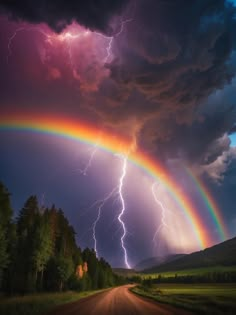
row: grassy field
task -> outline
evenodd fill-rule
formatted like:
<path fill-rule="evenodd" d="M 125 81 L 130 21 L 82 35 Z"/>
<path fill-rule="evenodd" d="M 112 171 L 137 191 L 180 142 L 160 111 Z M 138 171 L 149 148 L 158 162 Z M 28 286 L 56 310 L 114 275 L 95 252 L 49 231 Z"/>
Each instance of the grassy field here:
<path fill-rule="evenodd" d="M 236 266 L 213 266 L 209 267 L 197 268 L 181 270 L 165 272 L 155 273 L 150 273 L 136 272 L 135 270 L 121 269 L 114 269 L 114 272 L 119 275 L 127 278 L 138 277 L 143 280 L 143 279 L 147 279 L 151 278 L 153 279 L 158 278 L 159 274 L 162 277 L 166 278 L 171 277 L 175 277 L 176 273 L 179 276 L 194 276 L 205 275 L 209 273 L 220 272 L 218 273 L 227 272 L 236 272 Z"/>
<path fill-rule="evenodd" d="M 133 292 L 140 295 L 151 298 L 159 302 L 164 303 L 170 304 L 174 306 L 186 309 L 194 312 L 198 314 L 217 315 L 236 315 L 236 284 L 195 284 L 188 285 L 184 284 L 159 284 L 148 288 L 138 286 L 132 289 Z"/>
<path fill-rule="evenodd" d="M 165 272 L 155 273 L 150 273 L 144 274 L 146 273 L 140 273 L 139 275 L 142 279 L 155 278 L 157 278 L 159 274 L 160 275 L 163 277 L 175 277 L 176 273 L 179 276 L 204 275 L 210 272 L 212 273 L 215 272 L 236 272 L 236 266 L 211 266 L 213 267 L 208 267 L 189 269 L 181 270 Z"/>
<path fill-rule="evenodd" d="M 7 298 L 0 297 L 0 314 L 5 315 L 42 315 L 46 313 L 55 306 L 68 303 L 73 302 L 82 298 L 96 293 L 101 291 L 89 291 L 85 292 L 80 292 L 82 293 L 72 292 L 55 293 L 45 294 L 47 293 L 31 295 Z"/>

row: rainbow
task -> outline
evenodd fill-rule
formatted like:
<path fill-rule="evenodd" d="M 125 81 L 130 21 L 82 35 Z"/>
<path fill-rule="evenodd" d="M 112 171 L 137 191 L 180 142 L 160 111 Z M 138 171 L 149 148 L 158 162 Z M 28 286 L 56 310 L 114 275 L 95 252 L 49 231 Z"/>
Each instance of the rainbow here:
<path fill-rule="evenodd" d="M 212 196 L 205 184 L 197 177 L 195 176 L 189 168 L 185 168 L 186 171 L 189 177 L 191 178 L 195 185 L 199 194 L 206 205 L 216 227 L 220 237 L 220 240 L 223 241 L 229 238 L 228 232 L 223 220 L 222 216 L 221 211 Z"/>
<path fill-rule="evenodd" d="M 123 138 L 115 134 L 111 134 L 107 132 L 102 133 L 101 140 L 97 144 L 98 136 L 101 132 L 98 128 L 83 122 L 74 120 L 70 118 L 31 114 L 29 115 L 18 114 L 4 114 L 0 116 L 0 130 L 18 130 L 43 133 L 62 137 L 75 140 L 92 145 L 97 145 L 102 149 L 111 153 L 121 153 L 126 154 L 130 149 L 130 142 Z M 189 198 L 184 193 L 161 163 L 140 151 L 138 151 L 129 153 L 128 157 L 131 162 L 151 176 L 156 181 L 161 182 L 166 187 L 173 198 L 180 208 L 184 213 L 186 218 L 191 225 L 200 248 L 205 248 L 212 244 L 212 241 L 209 236 L 203 220 Z M 217 222 L 219 228 L 220 226 L 220 218 Z M 203 191 L 202 197 L 207 198 Z M 216 208 L 212 208 L 213 214 Z"/>

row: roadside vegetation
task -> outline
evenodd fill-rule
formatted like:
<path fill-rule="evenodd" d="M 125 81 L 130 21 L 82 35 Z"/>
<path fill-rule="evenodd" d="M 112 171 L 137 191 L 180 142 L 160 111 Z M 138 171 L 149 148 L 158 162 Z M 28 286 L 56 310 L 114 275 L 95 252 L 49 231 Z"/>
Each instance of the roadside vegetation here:
<path fill-rule="evenodd" d="M 109 264 L 102 258 L 98 258 L 94 250 L 87 248 L 83 250 L 77 244 L 75 238 L 76 234 L 73 227 L 69 222 L 60 208 L 56 208 L 54 204 L 49 208 L 40 206 L 36 196 L 30 196 L 26 201 L 16 218 L 13 217 L 13 211 L 10 200 L 10 194 L 4 185 L 0 181 L 0 314 L 6 315 L 11 314 L 17 315 L 21 314 L 28 315 L 40 314 L 45 310 L 52 306 L 76 300 L 88 294 L 92 291 L 106 288 L 118 285 L 123 283 L 123 279 L 119 276 L 114 274 Z M 67 292 L 69 291 L 74 291 L 78 293 Z M 62 294 L 55 292 L 64 292 Z"/>
<path fill-rule="evenodd" d="M 64 304 L 72 302 L 77 301 L 82 298 L 89 296 L 98 292 L 98 291 L 75 292 L 69 292 L 57 293 L 46 293 L 15 297 L 0 299 L 0 314 L 7 315 L 43 315 L 45 314 L 55 307 Z"/>
<path fill-rule="evenodd" d="M 151 278 L 154 279 L 159 277 L 160 276 L 164 278 L 172 278 L 178 276 L 193 276 L 206 275 L 212 273 L 227 273 L 235 272 L 236 274 L 236 265 L 232 266 L 215 266 L 199 268 L 186 269 L 184 270 L 168 271 L 157 273 L 142 273 L 140 274 L 142 279 L 147 279 Z"/>
<path fill-rule="evenodd" d="M 197 268 L 183 270 L 169 271 L 158 273 L 139 273 L 132 270 L 125 270 L 119 269 L 114 271 L 117 275 L 121 276 L 126 279 L 127 282 L 140 283 L 146 285 L 162 283 L 216 283 L 236 283 L 236 266 L 220 266 Z"/>
<path fill-rule="evenodd" d="M 236 315 L 236 284 L 152 284 L 150 285 L 140 285 L 136 287 L 131 289 L 131 291 L 139 295 L 150 298 L 156 301 L 163 303 L 169 304 L 173 306 L 183 308 L 195 312 L 196 314 L 211 315 L 221 315 L 225 314 L 230 315 Z"/>
<path fill-rule="evenodd" d="M 213 267 L 207 267 L 190 269 L 173 271 L 159 273 L 147 274 L 140 274 L 140 281 L 144 282 L 159 283 L 187 283 L 185 284 L 192 283 L 236 283 L 236 266 L 215 266 Z"/>

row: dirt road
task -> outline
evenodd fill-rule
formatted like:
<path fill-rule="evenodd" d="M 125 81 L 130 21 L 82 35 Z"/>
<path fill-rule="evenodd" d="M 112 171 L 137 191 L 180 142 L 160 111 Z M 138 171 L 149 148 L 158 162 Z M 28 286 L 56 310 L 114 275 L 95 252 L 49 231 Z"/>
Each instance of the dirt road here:
<path fill-rule="evenodd" d="M 77 302 L 72 303 L 59 307 L 50 313 L 50 315 L 150 315 L 174 315 L 188 315 L 192 314 L 186 311 L 163 304 L 159 304 L 140 297 L 135 295 L 128 290 L 130 286 L 126 285 L 108 290 L 89 297 L 83 299 Z"/>

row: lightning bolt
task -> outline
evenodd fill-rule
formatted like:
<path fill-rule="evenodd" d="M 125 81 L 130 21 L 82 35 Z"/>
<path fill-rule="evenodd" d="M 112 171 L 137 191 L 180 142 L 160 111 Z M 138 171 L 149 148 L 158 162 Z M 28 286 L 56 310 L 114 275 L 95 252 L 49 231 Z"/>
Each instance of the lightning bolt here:
<path fill-rule="evenodd" d="M 124 181 L 127 171 L 127 156 L 122 156 L 123 162 L 122 173 L 119 182 L 119 189 L 118 191 L 121 203 L 121 208 L 120 213 L 118 217 L 118 219 L 122 227 L 123 231 L 123 233 L 120 240 L 121 241 L 121 245 L 124 253 L 124 259 L 126 267 L 129 269 L 131 268 L 129 263 L 128 260 L 127 250 L 124 242 L 127 232 L 125 224 L 122 218 L 124 214 L 126 209 L 125 205 L 125 201 L 123 195 L 123 191 Z"/>
<path fill-rule="evenodd" d="M 153 239 L 153 241 L 156 245 L 156 240 L 158 236 L 158 235 L 161 231 L 161 230 L 165 229 L 169 229 L 169 227 L 166 222 L 166 213 L 168 210 L 164 207 L 163 203 L 159 200 L 156 194 L 155 187 L 159 184 L 155 182 L 152 186 L 152 193 L 155 201 L 161 209 L 161 223 L 157 229 L 155 233 Z M 160 241 L 158 246 L 159 248 L 160 243 Z"/>
<path fill-rule="evenodd" d="M 132 22 L 133 20 L 133 18 L 130 18 L 123 20 L 123 18 L 121 18 L 120 25 L 120 27 L 118 31 L 112 36 L 107 36 L 97 32 L 94 32 L 94 33 L 103 38 L 108 40 L 108 44 L 106 50 L 107 53 L 103 60 L 104 64 L 108 63 L 112 55 L 112 46 L 114 39 L 122 34 L 124 30 L 126 24 Z M 136 7 L 136 2 L 135 4 L 134 11 Z"/>
<path fill-rule="evenodd" d="M 90 156 L 87 163 L 84 168 L 85 169 L 79 169 L 80 172 L 85 176 L 86 176 L 88 171 L 92 164 L 92 162 L 98 149 L 98 145 L 97 143 L 94 147 L 94 148 L 91 152 Z"/>
<path fill-rule="evenodd" d="M 81 32 L 73 33 L 69 31 L 65 31 L 58 35 L 58 34 L 51 33 L 51 34 L 47 33 L 41 28 L 37 26 L 33 26 L 25 27 L 27 26 L 17 28 L 9 39 L 8 42 L 8 48 L 7 63 L 9 63 L 9 60 L 12 54 L 12 45 L 14 40 L 19 32 L 26 31 L 35 31 L 40 33 L 44 35 L 49 43 L 52 43 L 52 40 L 57 40 L 63 42 L 65 41 L 67 45 L 69 58 L 71 67 L 74 68 L 72 57 L 72 41 L 82 37 L 85 37 L 93 33 L 107 40 L 108 42 L 106 49 L 106 55 L 103 60 L 104 64 L 109 62 L 111 58 L 112 54 L 112 46 L 114 39 L 122 34 L 125 28 L 125 25 L 133 21 L 133 18 L 129 18 L 125 19 L 121 18 L 119 30 L 112 36 L 106 36 L 101 33 L 97 32 L 93 32 L 86 30 Z"/>
<path fill-rule="evenodd" d="M 21 27 L 21 28 L 16 29 L 12 36 L 9 38 L 8 43 L 8 52 L 7 59 L 7 63 L 9 63 L 9 59 L 12 54 L 12 48 L 11 48 L 13 40 L 14 40 L 17 35 L 17 33 L 22 31 L 25 30 L 25 27 Z"/>
<path fill-rule="evenodd" d="M 127 234 L 127 231 L 125 223 L 122 217 L 123 217 L 124 214 L 126 210 L 125 202 L 123 194 L 124 180 L 126 176 L 127 172 L 127 156 L 121 155 L 115 155 L 118 156 L 121 160 L 122 158 L 122 170 L 118 183 L 118 185 L 102 199 L 101 200 L 97 200 L 90 208 L 95 208 L 93 207 L 97 206 L 97 215 L 95 220 L 92 225 L 93 237 L 94 245 L 94 249 L 98 258 L 99 255 L 98 250 L 97 232 L 96 231 L 98 223 L 101 217 L 102 211 L 102 210 L 105 205 L 111 198 L 115 198 L 115 201 L 119 200 L 121 207 L 117 219 L 119 222 L 123 231 L 120 240 L 121 247 L 123 251 L 124 255 L 124 262 L 125 266 L 129 269 L 131 268 L 128 259 L 128 255 L 127 250 L 125 244 L 125 238 Z"/>
<path fill-rule="evenodd" d="M 80 32 L 74 34 L 68 31 L 66 31 L 58 35 L 59 34 L 50 33 L 52 34 L 45 32 L 42 28 L 35 26 L 29 27 L 20 27 L 15 30 L 13 34 L 9 37 L 8 42 L 8 48 L 7 63 L 9 63 L 9 60 L 12 55 L 12 44 L 18 33 L 25 31 L 33 31 L 37 32 L 41 34 L 46 38 L 47 42 L 52 43 L 53 40 L 62 42 L 66 42 L 68 50 L 68 53 L 70 61 L 71 67 L 73 67 L 72 54 L 72 50 L 71 45 L 72 41 L 82 37 L 85 37 L 92 33 L 88 30 Z"/>
<path fill-rule="evenodd" d="M 12 45 L 14 40 L 19 32 L 28 31 L 34 31 L 38 32 L 43 35 L 49 40 L 51 36 L 45 32 L 40 28 L 38 27 L 34 27 L 35 26 L 31 27 L 21 27 L 16 29 L 12 36 L 9 37 L 8 42 L 8 48 L 7 63 L 9 63 L 9 60 L 12 55 Z"/>
<path fill-rule="evenodd" d="M 75 67 L 73 62 L 72 47 L 72 43 L 73 41 L 82 37 L 86 37 L 92 33 L 88 30 L 85 31 L 76 33 L 77 34 L 70 33 L 72 32 L 66 31 L 64 32 L 59 35 L 54 36 L 54 39 L 56 39 L 62 42 L 66 42 L 67 46 L 70 63 L 72 69 L 73 71 Z"/>
<path fill-rule="evenodd" d="M 110 38 L 107 48 L 107 55 L 104 59 L 104 63 L 108 63 L 110 58 L 112 54 L 112 46 L 114 39 L 115 38 L 119 36 L 123 33 L 125 25 L 133 20 L 134 19 L 130 18 L 129 19 L 122 21 L 121 20 L 120 29 L 113 37 Z"/>
<path fill-rule="evenodd" d="M 116 193 L 117 195 L 117 187 L 115 187 L 111 192 L 104 197 L 104 199 L 97 201 L 93 206 L 96 204 L 99 204 L 98 209 L 97 216 L 92 226 L 93 233 L 94 247 L 95 252 L 97 257 L 99 257 L 97 246 L 96 229 L 98 223 L 101 217 L 101 213 L 103 208 L 108 200 L 112 198 Z"/>

